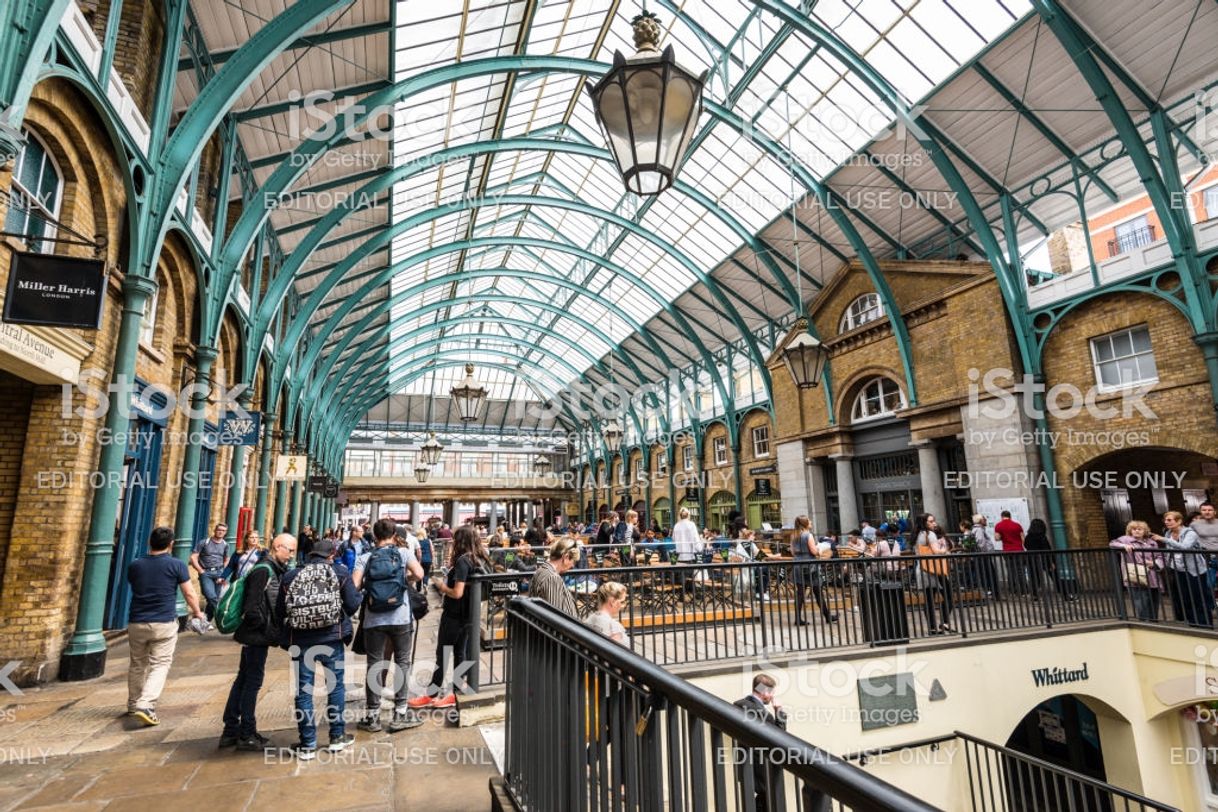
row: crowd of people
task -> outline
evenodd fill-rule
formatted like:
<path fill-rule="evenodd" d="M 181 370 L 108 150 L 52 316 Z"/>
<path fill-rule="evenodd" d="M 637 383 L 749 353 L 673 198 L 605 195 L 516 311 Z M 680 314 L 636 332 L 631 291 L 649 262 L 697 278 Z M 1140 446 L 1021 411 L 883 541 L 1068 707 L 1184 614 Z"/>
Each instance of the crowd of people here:
<path fill-rule="evenodd" d="M 1006 511 L 993 526 L 979 513 L 950 533 L 930 514 L 817 536 L 807 516 L 797 516 L 786 548 L 761 547 L 739 514 L 732 516 L 724 536 L 700 529 L 683 507 L 673 528 L 640 530 L 636 512 L 611 513 L 595 526 L 543 527 L 540 519 L 514 529 L 502 525 L 489 532 L 468 522 L 455 530 L 438 521 L 417 529 L 389 519 L 317 533 L 307 525 L 295 536 L 283 531 L 265 547 L 256 531 L 247 532 L 230 554 L 223 522 L 194 546 L 187 563 L 172 556 L 173 530 L 161 526 L 151 532 L 147 555 L 129 565 L 132 599 L 129 620 L 130 669 L 127 713 L 147 726 L 157 726 L 156 705 L 172 662 L 179 630 L 179 591 L 196 632 L 231 614 L 240 656 L 221 722 L 219 747 L 261 752 L 270 743 L 257 726 L 257 704 L 271 648 L 287 650 L 295 676 L 294 707 L 299 735 L 295 756 L 311 760 L 318 748 L 313 686 L 324 683 L 330 752 L 349 748 L 344 677 L 348 647 L 367 658 L 364 711 L 356 724 L 359 730 L 400 732 L 420 726 L 423 708 L 452 709 L 477 649 L 468 638 L 473 607 L 467 585 L 473 575 L 516 570 L 528 594 L 579 620 L 570 571 L 595 564 L 610 567 L 637 562 L 636 552 L 678 565 L 713 561 L 748 562 L 774 555 L 791 560 L 795 625 L 808 625 L 808 595 L 826 624 L 838 620 L 825 594 L 825 571 L 815 563 L 837 558 L 895 559 L 914 555 L 913 584 L 922 594 L 930 634 L 952 633 L 953 581 L 963 570 L 947 563 L 953 553 L 1051 552 L 1046 523 L 1033 518 L 1026 529 Z M 1208 501 L 1190 517 L 1167 511 L 1158 534 L 1145 522 L 1133 521 L 1109 546 L 1120 554 L 1120 573 L 1138 619 L 1157 621 L 1166 592 L 1177 620 L 1212 629 L 1218 568 L 1218 517 Z M 968 578 L 991 599 L 1039 599 L 1043 588 L 1057 589 L 1067 601 L 1078 599 L 1062 584 L 1053 555 L 1025 556 L 986 555 L 969 559 Z M 611 578 L 592 582 L 595 608 L 583 622 L 613 641 L 629 646 L 629 634 L 618 617 L 629 598 L 627 587 Z M 427 687 L 412 693 L 410 681 L 419 621 L 429 610 L 427 584 L 442 598 L 433 673 Z M 762 568 L 749 588 L 768 600 L 769 570 Z M 387 692 L 393 696 L 389 719 L 382 728 L 382 703 Z M 191 571 L 197 575 L 202 601 L 192 586 Z M 896 560 L 879 571 L 897 572 Z"/>

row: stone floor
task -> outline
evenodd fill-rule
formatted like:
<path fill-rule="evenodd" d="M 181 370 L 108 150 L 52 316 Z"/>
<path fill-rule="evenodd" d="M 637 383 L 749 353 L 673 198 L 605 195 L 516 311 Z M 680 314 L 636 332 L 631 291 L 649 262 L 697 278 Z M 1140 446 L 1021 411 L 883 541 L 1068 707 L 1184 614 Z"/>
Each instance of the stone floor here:
<path fill-rule="evenodd" d="M 188 632 L 181 635 L 171 675 L 157 709 L 161 724 L 150 729 L 125 716 L 127 649 L 123 641 L 111 646 L 105 676 L 86 683 L 54 683 L 0 700 L 0 810 L 124 810 L 188 812 L 195 809 L 217 812 L 278 808 L 291 810 L 422 809 L 433 812 L 489 809 L 488 779 L 499 772 L 496 763 L 500 729 L 458 728 L 438 710 L 421 727 L 395 734 L 356 731 L 354 722 L 362 708 L 362 657 L 347 656 L 348 730 L 356 735 L 356 745 L 339 755 L 320 751 L 315 762 L 297 763 L 288 749 L 296 741 L 287 653 L 272 649 L 258 713 L 259 728 L 279 748 L 264 754 L 217 750 L 222 712 L 237 663 L 239 646 L 213 632 L 201 638 Z M 420 659 L 429 660 L 434 647 L 435 618 L 428 616 L 417 650 Z M 318 742 L 327 739 L 323 726 Z"/>

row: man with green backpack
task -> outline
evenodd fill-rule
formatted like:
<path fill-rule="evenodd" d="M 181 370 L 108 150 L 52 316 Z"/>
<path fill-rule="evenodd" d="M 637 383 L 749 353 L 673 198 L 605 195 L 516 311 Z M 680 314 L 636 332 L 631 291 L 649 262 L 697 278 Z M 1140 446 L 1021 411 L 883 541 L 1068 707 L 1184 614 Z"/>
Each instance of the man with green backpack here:
<path fill-rule="evenodd" d="M 279 645 L 281 641 L 281 619 L 275 615 L 280 581 L 295 556 L 297 541 L 287 533 L 275 537 L 266 556 L 243 577 L 231 585 L 221 601 L 216 614 L 217 627 L 224 633 L 234 632 L 234 640 L 242 645 L 239 669 L 230 691 L 223 715 L 223 730 L 219 743 L 220 748 L 234 747 L 243 751 L 263 751 L 269 744 L 269 740 L 257 731 L 255 712 L 258 694 L 263 683 L 269 647 Z"/>

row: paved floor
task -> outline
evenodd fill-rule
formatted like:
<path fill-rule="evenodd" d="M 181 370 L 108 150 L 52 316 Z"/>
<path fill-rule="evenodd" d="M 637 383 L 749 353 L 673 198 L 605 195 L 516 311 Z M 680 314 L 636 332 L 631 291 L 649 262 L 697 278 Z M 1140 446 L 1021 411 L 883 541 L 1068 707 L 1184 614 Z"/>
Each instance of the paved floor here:
<path fill-rule="evenodd" d="M 127 649 L 123 642 L 112 646 L 104 677 L 85 683 L 54 683 L 0 701 L 0 810 L 137 810 L 141 812 L 254 810 L 274 807 L 299 812 L 307 810 L 389 809 L 440 812 L 489 809 L 488 778 L 499 771 L 487 741 L 500 742 L 498 731 L 455 727 L 437 711 L 422 727 L 395 734 L 371 734 L 347 728 L 356 735 L 356 746 L 341 754 L 319 752 L 317 761 L 299 764 L 287 750 L 297 739 L 288 684 L 288 654 L 272 649 L 259 706 L 259 728 L 279 749 L 264 754 L 217 750 L 221 716 L 238 657 L 238 645 L 213 633 L 201 638 L 187 632 L 181 636 L 169 682 L 158 706 L 161 725 L 147 729 L 125 716 Z M 363 707 L 362 692 L 351 688 L 362 676 L 363 659 L 348 656 L 348 714 L 353 720 Z M 428 616 L 417 650 L 421 659 L 434 649 L 435 617 Z"/>

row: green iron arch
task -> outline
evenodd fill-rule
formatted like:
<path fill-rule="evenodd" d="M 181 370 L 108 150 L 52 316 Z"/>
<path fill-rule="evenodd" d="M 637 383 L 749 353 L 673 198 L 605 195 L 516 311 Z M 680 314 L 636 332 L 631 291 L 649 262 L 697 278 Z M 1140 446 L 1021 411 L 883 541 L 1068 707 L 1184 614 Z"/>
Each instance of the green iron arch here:
<path fill-rule="evenodd" d="M 351 125 L 360 126 L 376 110 L 429 88 L 470 77 L 514 71 L 565 72 L 586 75 L 602 75 L 609 66 L 594 61 L 574 58 L 546 56 L 514 56 L 480 59 L 441 67 L 416 75 L 368 96 L 364 102 L 368 111 L 355 118 Z M 799 159 L 767 136 L 747 126 L 740 117 L 712 100 L 704 106 L 712 116 L 738 132 L 751 138 L 782 165 L 795 172 L 800 183 L 813 192 L 861 259 L 873 285 L 891 314 L 899 314 L 889 287 L 868 247 L 848 217 L 835 205 L 831 205 L 831 195 L 825 186 L 803 166 Z M 261 189 L 263 199 L 276 199 L 324 153 L 341 139 L 338 133 L 327 139 L 309 139 L 297 147 L 272 173 Z M 242 213 L 225 247 L 220 267 L 230 273 L 248 248 L 256 229 L 268 215 L 268 210 L 251 208 Z M 901 317 L 891 318 L 912 400 L 917 399 L 907 332 Z"/>
<path fill-rule="evenodd" d="M 351 381 L 355 382 L 352 386 L 359 386 L 366 380 L 370 364 L 380 361 L 376 358 L 366 358 L 360 369 L 350 374 L 351 362 L 363 357 L 363 353 L 357 351 L 348 358 L 348 364 L 340 374 L 333 379 L 333 383 L 327 382 L 329 389 L 313 400 L 324 414 L 333 403 L 334 399 L 330 394 L 336 395 Z M 394 346 L 405 343 L 434 332 L 438 329 L 464 323 L 481 323 L 481 319 L 468 314 L 451 318 L 440 324 L 428 324 L 394 337 L 385 350 L 391 352 Z M 458 336 L 441 337 L 427 343 L 419 343 L 412 346 L 412 350 L 436 345 L 440 342 L 455 342 L 459 340 L 502 341 L 521 346 L 532 346 L 505 335 L 462 334 Z M 598 359 L 572 339 L 551 331 L 549 335 L 565 344 L 568 348 L 588 360 L 591 367 L 603 369 Z M 543 351 L 544 356 L 555 358 L 578 379 L 591 383 L 581 371 L 550 351 Z M 537 326 L 523 320 L 499 319 L 497 323 L 507 322 L 517 326 Z M 642 427 L 633 406 L 629 410 L 636 426 Z M 391 361 L 388 366 L 389 374 L 393 373 L 395 364 Z M 446 305 L 446 300 L 431 305 L 436 308 Z"/>

